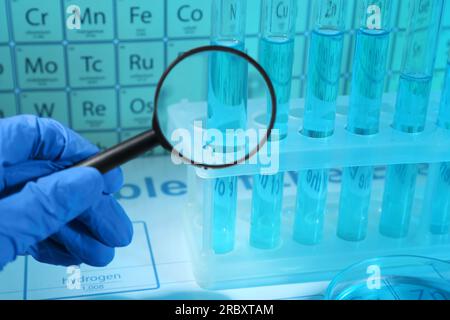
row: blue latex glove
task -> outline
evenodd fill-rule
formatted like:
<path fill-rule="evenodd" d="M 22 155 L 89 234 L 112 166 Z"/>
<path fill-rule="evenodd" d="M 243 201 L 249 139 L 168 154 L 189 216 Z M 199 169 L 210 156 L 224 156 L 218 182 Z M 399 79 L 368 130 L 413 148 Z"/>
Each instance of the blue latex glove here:
<path fill-rule="evenodd" d="M 124 211 L 111 194 L 119 190 L 123 181 L 121 170 L 116 169 L 103 176 L 94 168 L 77 168 L 62 170 L 98 152 L 97 148 L 71 130 L 51 119 L 44 119 L 31 116 L 18 116 L 0 120 L 0 269 L 19 255 L 32 255 L 36 260 L 47 263 L 66 266 L 84 263 L 94 266 L 105 266 L 114 258 L 114 248 L 129 245 L 132 237 L 132 224 Z"/>

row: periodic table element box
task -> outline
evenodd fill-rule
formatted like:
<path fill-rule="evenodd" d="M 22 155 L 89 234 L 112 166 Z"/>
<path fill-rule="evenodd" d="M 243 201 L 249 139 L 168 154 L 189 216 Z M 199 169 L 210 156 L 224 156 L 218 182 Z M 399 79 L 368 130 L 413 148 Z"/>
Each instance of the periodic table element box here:
<path fill-rule="evenodd" d="M 7 23 L 6 8 L 6 0 L 0 0 L 0 43 L 4 43 L 8 42 L 9 38 L 8 31 Z"/>
<path fill-rule="evenodd" d="M 64 88 L 66 84 L 65 75 L 64 52 L 63 47 L 58 45 L 47 45 L 38 44 L 34 45 L 22 45 L 16 47 L 16 59 L 18 74 L 18 80 L 20 88 L 25 89 L 53 89 Z"/>
<path fill-rule="evenodd" d="M 169 41 L 167 46 L 168 50 L 167 55 L 168 59 L 168 63 L 172 62 L 179 56 L 183 53 L 191 49 L 193 49 L 197 47 L 204 46 L 210 44 L 210 43 L 209 39 L 193 39 L 189 40 L 171 40 Z"/>
<path fill-rule="evenodd" d="M 114 39 L 114 19 L 113 0 L 107 0 L 94 1 L 90 0 L 79 0 L 75 1 L 71 0 L 64 0 L 65 8 L 75 4 L 80 7 L 80 19 L 81 29 L 69 29 L 65 32 L 69 41 L 89 41 L 112 40 Z"/>
<path fill-rule="evenodd" d="M 155 87 L 142 87 L 138 88 L 124 88 L 120 90 L 120 121 L 122 129 L 139 129 L 137 128 L 148 129 L 152 127 L 152 119 L 154 108 L 154 101 Z"/>
<path fill-rule="evenodd" d="M 12 93 L 0 93 L 0 118 L 3 118 L 13 116 L 17 114 L 16 110 L 16 102 L 15 95 Z"/>
<path fill-rule="evenodd" d="M 72 118 L 72 125 L 74 129 L 83 131 L 90 130 L 116 130 L 118 126 L 117 119 L 117 108 L 116 91 L 113 89 L 104 89 L 102 90 L 80 90 L 72 91 L 70 95 Z"/>
<path fill-rule="evenodd" d="M 61 10 L 60 1 L 56 1 L 16 0 L 11 0 L 11 17 L 14 31 L 13 32 L 15 41 L 18 42 L 55 41 L 61 41 L 63 38 L 63 21 L 61 15 Z"/>
<path fill-rule="evenodd" d="M 309 20 L 310 18 L 308 13 L 311 5 L 309 1 L 306 1 L 301 0 L 297 1 L 297 13 L 296 32 L 299 33 L 303 33 L 307 31 L 310 23 Z"/>
<path fill-rule="evenodd" d="M 211 2 L 202 0 L 193 0 L 189 1 L 183 0 L 171 0 L 167 2 L 168 6 L 167 18 L 168 34 L 169 38 L 198 37 L 209 37 L 211 29 Z"/>
<path fill-rule="evenodd" d="M 116 249 L 114 259 L 108 266 L 99 268 L 92 267 L 85 265 L 81 265 L 79 274 L 75 274 L 72 269 L 68 269 L 64 267 L 47 265 L 38 262 L 29 257 L 28 266 L 27 299 L 59 299 L 108 294 L 148 290 L 154 290 L 160 287 L 152 253 L 150 241 L 145 223 L 141 222 L 133 222 L 134 235 L 132 243 L 128 247 Z M 80 283 L 80 288 L 69 285 Z"/>
<path fill-rule="evenodd" d="M 67 94 L 65 91 L 50 91 L 46 92 L 24 92 L 20 94 L 21 112 L 25 114 L 31 114 L 39 116 L 39 117 L 52 118 L 60 122 L 65 125 L 69 126 L 69 121 L 68 117 L 69 113 L 68 107 Z"/>
<path fill-rule="evenodd" d="M 164 71 L 164 43 L 158 40 L 154 42 L 124 43 L 119 46 L 119 57 L 120 83 L 123 85 L 143 85 L 156 84 Z"/>
<path fill-rule="evenodd" d="M 77 45 L 68 45 L 68 52 L 69 76 L 71 86 L 79 88 L 88 87 L 95 87 L 112 86 L 116 84 L 116 74 L 115 49 L 113 44 L 96 44 L 95 46 L 84 44 Z"/>
<path fill-rule="evenodd" d="M 13 76 L 12 63 L 10 49 L 8 46 L 0 46 L 0 90 L 12 90 L 14 87 Z"/>
<path fill-rule="evenodd" d="M 162 0 L 151 1 L 147 0 L 137 0 L 133 1 L 125 0 L 116 0 L 117 10 L 118 36 L 120 40 L 154 39 L 159 39 L 164 37 L 164 1 Z"/>
<path fill-rule="evenodd" d="M 260 23 L 260 19 L 261 1 L 259 0 L 247 0 L 247 7 L 246 28 L 246 34 L 249 35 L 254 35 L 258 34 L 259 30 Z"/>

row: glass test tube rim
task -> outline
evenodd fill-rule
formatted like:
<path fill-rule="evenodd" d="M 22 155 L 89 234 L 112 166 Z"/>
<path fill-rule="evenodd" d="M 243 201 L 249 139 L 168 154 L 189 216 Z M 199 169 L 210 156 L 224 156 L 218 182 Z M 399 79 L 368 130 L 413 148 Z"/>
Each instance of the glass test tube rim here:
<path fill-rule="evenodd" d="M 245 43 L 245 34 L 247 10 L 247 0 L 238 0 L 234 2 L 240 4 L 238 9 L 240 18 L 238 23 L 234 27 L 236 28 L 230 33 L 223 33 L 222 26 L 224 19 L 222 13 L 222 5 L 224 0 L 212 0 L 211 7 L 212 12 L 211 16 L 212 20 L 211 27 L 211 41 L 216 44 L 231 47 L 242 45 Z"/>
<path fill-rule="evenodd" d="M 290 41 L 295 38 L 296 34 L 295 28 L 298 11 L 297 2 L 296 0 L 284 0 L 288 4 L 289 10 L 289 14 L 285 17 L 289 20 L 285 24 L 285 28 L 281 30 L 275 30 L 272 28 L 273 18 L 272 14 L 274 9 L 273 7 L 275 0 L 262 0 L 261 4 L 260 25 L 259 30 L 260 28 L 259 39 L 265 39 L 268 41 L 272 41 L 276 43 L 282 43 Z M 278 15 L 278 18 L 282 19 Z"/>
<path fill-rule="evenodd" d="M 345 20 L 347 4 L 347 0 L 338 0 L 328 1 L 328 3 L 323 0 L 317 0 L 315 3 L 315 9 L 316 19 L 314 24 L 313 31 L 320 34 L 331 35 L 336 35 L 344 33 L 345 29 Z M 323 13 L 323 12 L 329 4 L 335 2 L 337 10 L 336 13 L 337 14 L 336 21 L 330 21 L 330 17 Z"/>

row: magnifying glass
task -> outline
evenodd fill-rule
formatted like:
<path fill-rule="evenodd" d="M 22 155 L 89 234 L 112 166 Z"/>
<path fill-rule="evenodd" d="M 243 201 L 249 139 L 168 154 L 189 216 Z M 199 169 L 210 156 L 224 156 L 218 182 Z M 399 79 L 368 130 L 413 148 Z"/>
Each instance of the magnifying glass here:
<path fill-rule="evenodd" d="M 259 152 L 270 137 L 276 120 L 276 98 L 274 88 L 265 70 L 252 58 L 245 53 L 232 48 L 219 46 L 203 46 L 191 50 L 180 55 L 164 72 L 157 85 L 154 98 L 154 111 L 151 130 L 146 131 L 75 165 L 93 167 L 105 173 L 129 161 L 158 146 L 162 146 L 178 159 L 198 167 L 217 169 L 224 168 L 243 163 Z"/>

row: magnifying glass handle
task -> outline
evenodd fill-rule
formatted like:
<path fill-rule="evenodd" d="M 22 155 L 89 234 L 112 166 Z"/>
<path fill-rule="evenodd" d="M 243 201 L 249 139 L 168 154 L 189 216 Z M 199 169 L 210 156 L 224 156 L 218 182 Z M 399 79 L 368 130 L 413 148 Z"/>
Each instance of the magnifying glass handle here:
<path fill-rule="evenodd" d="M 104 174 L 117 167 L 137 157 L 159 145 L 159 141 L 155 131 L 151 130 L 142 133 L 111 148 L 101 152 L 94 156 L 73 166 L 76 167 L 91 167 L 95 168 Z"/>

